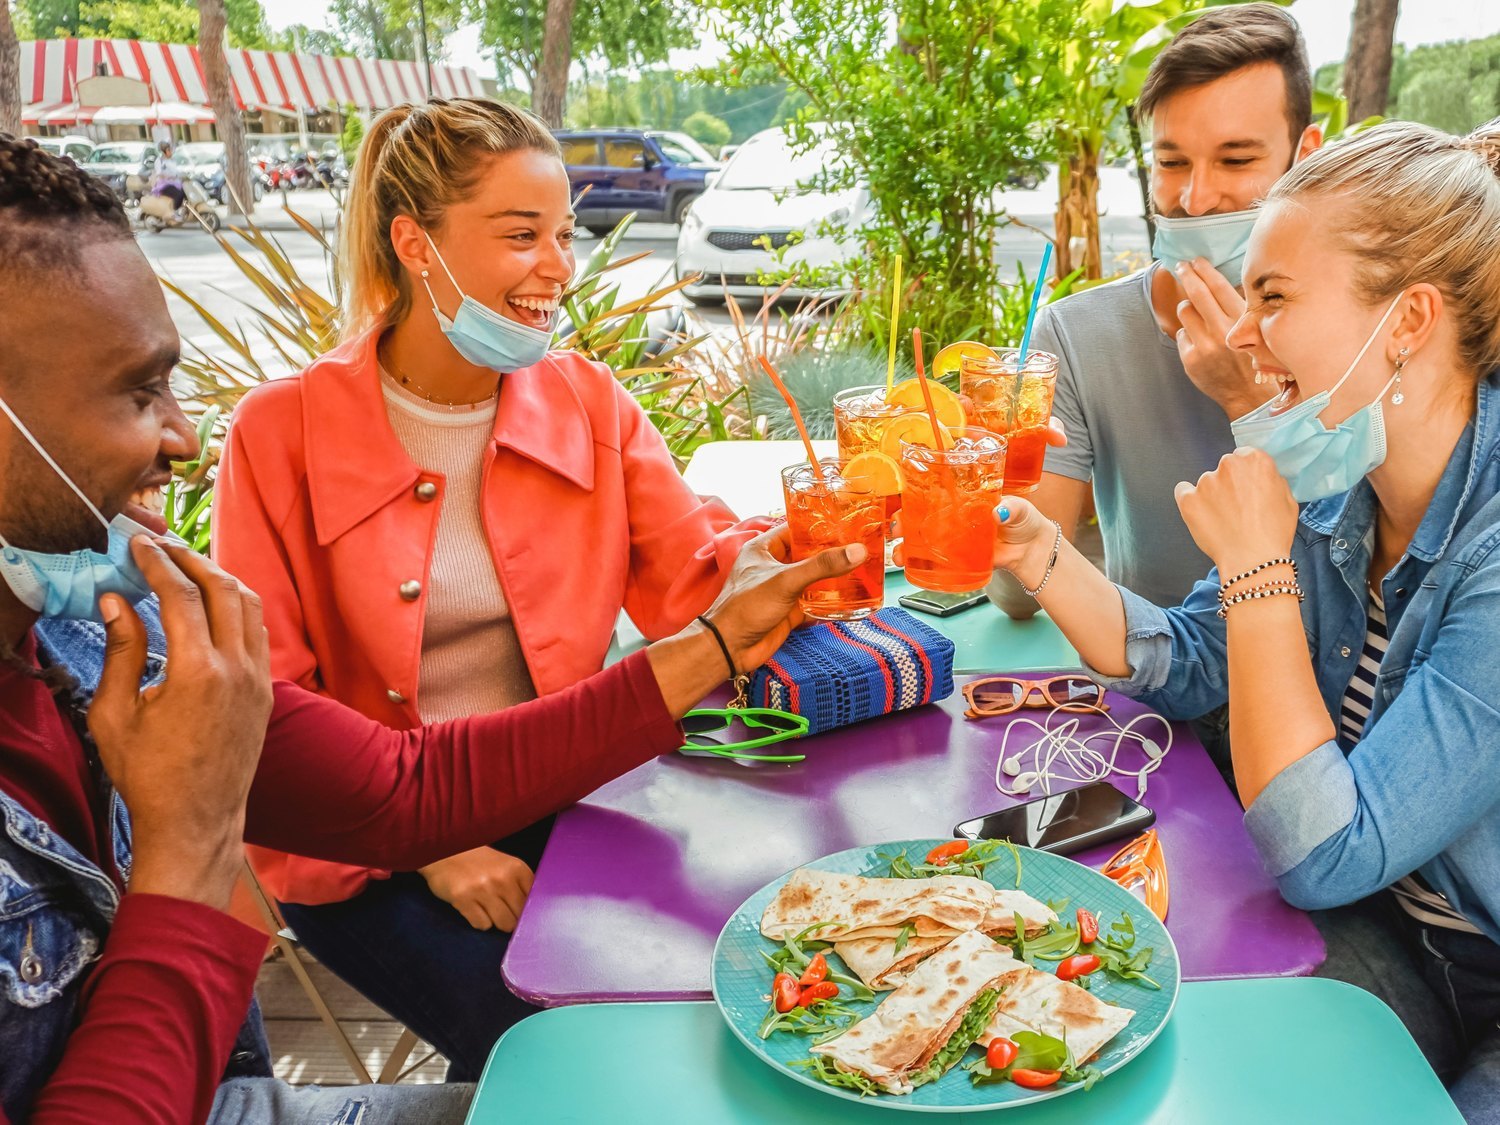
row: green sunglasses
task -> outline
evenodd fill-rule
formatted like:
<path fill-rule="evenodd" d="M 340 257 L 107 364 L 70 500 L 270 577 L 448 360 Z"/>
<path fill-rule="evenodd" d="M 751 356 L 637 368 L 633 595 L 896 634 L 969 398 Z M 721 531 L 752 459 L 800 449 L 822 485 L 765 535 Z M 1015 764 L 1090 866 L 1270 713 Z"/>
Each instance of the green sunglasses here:
<path fill-rule="evenodd" d="M 802 716 L 767 708 L 709 709 L 690 710 L 680 721 L 686 740 L 678 752 L 691 756 L 712 756 L 754 762 L 790 763 L 806 760 L 804 754 L 766 755 L 748 752 L 807 734 L 810 726 L 809 720 Z"/>

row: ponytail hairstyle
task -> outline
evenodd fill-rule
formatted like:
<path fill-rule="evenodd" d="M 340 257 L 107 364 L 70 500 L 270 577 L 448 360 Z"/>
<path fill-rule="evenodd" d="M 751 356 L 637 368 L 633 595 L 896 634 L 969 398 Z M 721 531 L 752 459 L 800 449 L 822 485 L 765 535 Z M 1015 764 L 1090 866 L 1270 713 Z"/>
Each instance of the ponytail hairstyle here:
<path fill-rule="evenodd" d="M 1394 122 L 1380 125 L 1312 153 L 1276 182 L 1264 202 L 1312 197 L 1335 197 L 1338 206 L 1328 209 L 1335 238 L 1356 257 L 1355 283 L 1362 298 L 1371 305 L 1387 302 L 1409 285 L 1426 282 L 1438 288 L 1453 315 L 1462 363 L 1480 379 L 1500 364 L 1500 119 L 1495 119 L 1462 139 L 1418 123 Z"/>
<path fill-rule="evenodd" d="M 411 312 L 413 295 L 408 275 L 397 258 L 390 237 L 391 222 L 399 215 L 407 215 L 433 235 L 441 229 L 445 209 L 471 192 L 492 157 L 528 149 L 561 157 L 560 147 L 542 122 L 525 111 L 505 103 L 460 97 L 398 106 L 378 116 L 360 148 L 346 202 L 338 257 L 344 297 L 341 336 L 345 341 L 371 328 L 399 323 Z"/>

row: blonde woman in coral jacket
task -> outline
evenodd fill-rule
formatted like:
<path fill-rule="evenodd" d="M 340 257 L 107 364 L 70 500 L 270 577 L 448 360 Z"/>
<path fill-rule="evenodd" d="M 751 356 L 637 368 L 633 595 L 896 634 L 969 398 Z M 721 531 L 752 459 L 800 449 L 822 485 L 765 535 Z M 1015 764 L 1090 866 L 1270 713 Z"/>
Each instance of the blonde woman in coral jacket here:
<path fill-rule="evenodd" d="M 347 204 L 340 263 L 345 299 L 345 343 L 297 375 L 249 392 L 236 410 L 217 482 L 214 556 L 263 597 L 275 672 L 399 728 L 493 710 L 558 690 L 600 670 L 622 608 L 649 639 L 678 631 L 711 604 L 742 544 L 765 524 L 740 524 L 720 502 L 700 499 L 684 484 L 660 435 L 607 367 L 550 347 L 559 299 L 574 270 L 569 185 L 557 144 L 541 124 L 520 110 L 494 102 L 443 100 L 392 109 L 375 122 L 358 158 Z M 528 892 L 547 825 L 408 874 L 373 871 L 260 852 L 254 863 L 301 939 L 322 962 L 450 1056 L 450 1080 L 477 1079 L 495 1037 L 530 1008 L 505 990 L 499 964 Z"/>

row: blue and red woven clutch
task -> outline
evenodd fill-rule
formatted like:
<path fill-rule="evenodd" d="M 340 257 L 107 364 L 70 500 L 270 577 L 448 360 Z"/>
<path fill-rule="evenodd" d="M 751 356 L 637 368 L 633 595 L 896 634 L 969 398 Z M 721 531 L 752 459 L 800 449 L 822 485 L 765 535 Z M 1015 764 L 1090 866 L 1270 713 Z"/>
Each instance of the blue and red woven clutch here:
<path fill-rule="evenodd" d="M 778 709 L 807 717 L 813 734 L 946 698 L 953 690 L 954 642 L 901 609 L 891 606 L 858 621 L 814 623 L 795 630 L 777 652 L 752 677 L 749 694 L 752 705 Z"/>

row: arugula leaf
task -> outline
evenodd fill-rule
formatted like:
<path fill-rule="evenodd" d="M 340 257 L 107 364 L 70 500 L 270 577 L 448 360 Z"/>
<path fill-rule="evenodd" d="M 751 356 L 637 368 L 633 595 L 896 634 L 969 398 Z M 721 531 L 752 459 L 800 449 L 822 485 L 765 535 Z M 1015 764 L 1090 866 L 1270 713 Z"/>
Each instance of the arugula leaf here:
<path fill-rule="evenodd" d="M 864 1075 L 851 1073 L 840 1070 L 828 1056 L 813 1056 L 805 1059 L 791 1061 L 786 1065 L 808 1071 L 812 1076 L 825 1083 L 837 1087 L 854 1090 L 863 1096 L 868 1095 L 878 1095 L 886 1091 L 882 1087 Z"/>
<path fill-rule="evenodd" d="M 1007 840 L 984 840 L 975 842 L 966 850 L 944 864 L 914 863 L 903 853 L 892 854 L 878 853 L 876 857 L 889 865 L 885 877 L 906 879 L 927 878 L 943 875 L 963 875 L 982 878 L 985 867 L 996 860 L 1004 849 L 1009 848 L 1017 860 L 1017 884 L 1019 888 L 1020 860 L 1019 851 Z"/>
<path fill-rule="evenodd" d="M 819 1042 L 842 1033 L 860 1017 L 859 1013 L 832 1000 L 814 1002 L 806 1008 L 798 1006 L 785 1013 L 776 1012 L 773 1002 L 756 1033 L 763 1041 L 778 1031 L 820 1037 L 813 1041 Z"/>
<path fill-rule="evenodd" d="M 915 923 L 911 922 L 907 922 L 901 928 L 895 940 L 894 953 L 899 954 L 904 949 L 915 932 Z"/>
<path fill-rule="evenodd" d="M 949 1040 L 922 1069 L 909 1073 L 906 1078 L 915 1087 L 937 1080 L 958 1062 L 984 1031 L 988 1025 L 1000 998 L 1000 990 L 993 989 L 980 992 L 966 1013 L 958 1028 Z"/>

